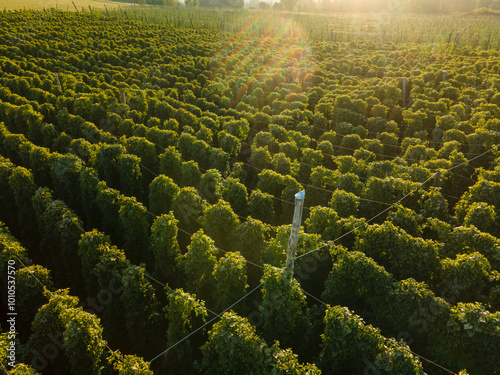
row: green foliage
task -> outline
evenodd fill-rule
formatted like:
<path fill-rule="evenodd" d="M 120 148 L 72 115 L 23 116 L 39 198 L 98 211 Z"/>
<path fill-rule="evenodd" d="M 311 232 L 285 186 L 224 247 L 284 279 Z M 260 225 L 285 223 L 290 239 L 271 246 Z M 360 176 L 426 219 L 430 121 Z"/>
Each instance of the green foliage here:
<path fill-rule="evenodd" d="M 223 124 L 223 129 L 227 131 L 230 134 L 236 137 L 241 140 L 242 140 L 246 139 L 249 132 L 249 125 L 247 120 L 245 119 L 242 119 L 238 120 L 232 120 Z"/>
<path fill-rule="evenodd" d="M 73 308 L 67 310 L 64 314 L 69 321 L 63 335 L 65 350 L 69 358 L 72 373 L 77 374 L 100 374 L 101 370 L 100 362 L 106 343 L 102 338 L 103 329 L 100 325 L 100 321 L 97 317 L 82 310 Z M 85 366 L 80 365 L 85 362 Z"/>
<path fill-rule="evenodd" d="M 473 202 L 470 206 L 464 219 L 464 226 L 474 226 L 483 232 L 489 233 L 493 235 L 498 235 L 499 233 L 497 225 L 496 214 L 495 207 L 483 202 Z"/>
<path fill-rule="evenodd" d="M 210 167 L 216 169 L 225 177 L 228 173 L 229 169 L 229 165 L 230 155 L 220 148 L 216 148 L 212 147 L 210 148 L 209 163 Z"/>
<path fill-rule="evenodd" d="M 28 347 L 35 352 L 42 353 L 44 346 L 52 342 L 51 338 L 61 339 L 62 333 L 66 331 L 70 316 L 67 311 L 75 309 L 78 304 L 78 298 L 69 296 L 69 289 L 64 290 L 59 290 L 47 296 L 50 297 L 49 302 L 42 306 L 38 311 L 32 323 L 32 334 L 29 340 Z M 46 370 L 54 369 L 70 371 L 67 357 L 61 353 L 50 363 Z M 76 348 L 82 350 L 77 354 L 85 356 L 89 353 L 89 359 L 92 359 L 92 352 L 86 353 L 84 348 L 80 347 Z M 79 339 L 78 332 L 70 339 L 72 343 L 78 346 Z M 99 342 L 95 350 L 99 351 L 100 344 Z M 91 369 L 96 363 L 89 363 Z M 95 332 L 99 335 L 99 328 Z M 90 326 L 95 326 L 93 321 Z M 94 349 L 89 348 L 90 352 Z"/>
<path fill-rule="evenodd" d="M 432 342 L 447 342 L 446 324 L 449 317 L 449 308 L 447 303 L 441 298 L 437 298 L 425 283 L 416 281 L 410 278 L 406 280 L 395 282 L 390 287 L 385 289 L 380 297 L 384 300 L 384 304 L 374 305 L 368 308 L 378 309 L 379 324 L 394 333 L 398 330 L 407 330 L 410 336 L 416 340 L 416 344 L 426 340 L 429 335 Z M 444 295 L 453 292 L 449 289 L 444 289 L 439 292 Z M 432 330 L 431 327 L 443 327 L 438 330 Z"/>
<path fill-rule="evenodd" d="M 364 211 L 365 215 L 369 216 L 373 216 L 388 207 L 382 203 L 392 204 L 392 203 L 397 201 L 417 187 L 417 184 L 399 178 L 391 177 L 384 178 L 370 177 L 367 181 L 363 193 L 364 198 L 371 200 L 365 204 L 366 208 Z"/>
<path fill-rule="evenodd" d="M 484 306 L 479 303 L 459 303 L 451 309 L 452 313 L 449 323 L 449 330 L 451 338 L 457 343 L 456 352 L 456 356 L 463 359 L 465 363 L 469 363 L 469 368 L 473 371 L 486 371 L 495 367 L 498 362 L 498 358 L 494 355 L 490 355 L 487 348 L 498 347 L 500 340 L 498 333 L 498 328 L 500 324 L 500 312 L 488 313 Z M 482 356 L 483 360 L 478 362 L 473 358 L 478 355 Z"/>
<path fill-rule="evenodd" d="M 293 177 L 281 175 L 271 170 L 265 169 L 258 176 L 258 182 L 257 186 L 262 192 L 270 194 L 276 198 L 281 198 L 287 201 L 293 200 L 293 196 L 291 197 L 288 195 L 292 194 L 294 195 L 301 190 L 301 187 Z M 276 202 L 274 204 L 276 213 L 286 211 Z"/>
<path fill-rule="evenodd" d="M 387 222 L 382 225 L 373 225 L 368 227 L 358 238 L 356 249 L 363 252 L 379 263 L 383 265 L 398 279 L 405 279 L 409 277 L 413 277 L 422 281 L 429 281 L 439 268 L 438 245 L 432 241 L 424 240 L 422 238 L 414 237 L 399 229 L 389 222 Z"/>
<path fill-rule="evenodd" d="M 286 255 L 291 231 L 291 225 L 281 225 L 283 226 L 275 227 L 276 235 L 268 241 L 268 245 L 263 256 L 264 263 L 266 263 L 278 267 L 284 267 Z M 299 255 L 315 249 L 320 245 L 320 236 L 317 234 L 309 233 L 305 233 L 301 230 L 299 230 L 299 234 L 297 246 Z"/>
<path fill-rule="evenodd" d="M 15 276 L 16 286 L 16 308 L 23 312 L 17 318 L 17 329 L 24 334 L 26 334 L 25 328 L 29 327 L 35 316 L 39 308 L 47 302 L 47 298 L 44 294 L 45 291 L 54 291 L 54 286 L 50 275 L 50 271 L 39 265 L 33 265 L 17 269 Z M 45 286 L 43 288 L 41 284 Z"/>
<path fill-rule="evenodd" d="M 203 228 L 209 237 L 213 239 L 216 245 L 224 249 L 228 249 L 232 248 L 240 224 L 238 216 L 233 211 L 230 204 L 220 199 L 217 203 L 211 206 L 207 206 L 203 212 L 203 216 L 200 218 L 200 222 Z"/>
<path fill-rule="evenodd" d="M 354 194 L 360 197 L 364 186 L 360 180 L 359 176 L 353 173 L 349 172 L 338 177 L 337 183 L 337 189 L 341 189 Z"/>
<path fill-rule="evenodd" d="M 247 319 L 239 316 L 233 312 L 225 312 L 220 321 L 215 324 L 208 334 L 208 340 L 201 348 L 203 354 L 203 358 L 200 367 L 204 374 L 240 374 L 242 370 L 246 374 L 253 375 L 266 373 L 267 365 L 264 351 L 266 347 L 265 343 L 257 334 L 254 327 L 249 323 Z"/>
<path fill-rule="evenodd" d="M 331 208 L 323 207 L 312 207 L 309 218 L 304 222 L 309 232 L 320 234 L 324 240 L 334 240 L 340 236 L 342 228 L 339 221 L 339 217 L 336 211 Z"/>
<path fill-rule="evenodd" d="M 322 368 L 326 371 L 353 372 L 371 369 L 379 371 L 379 369 L 389 374 L 424 374 L 422 365 L 418 359 L 414 357 L 408 346 L 397 342 L 393 339 L 388 341 L 382 337 L 379 330 L 370 325 L 366 325 L 362 319 L 354 314 L 348 308 L 337 306 L 327 308 L 325 316 L 325 331 L 322 335 L 323 347 L 321 354 Z"/>
<path fill-rule="evenodd" d="M 33 210 L 31 204 L 31 200 L 36 190 L 36 186 L 33 179 L 33 176 L 30 171 L 21 167 L 17 167 L 12 170 L 12 172 L 9 178 L 9 183 L 15 197 L 17 206 L 18 206 L 20 211 L 20 215 L 33 215 Z"/>
<path fill-rule="evenodd" d="M 271 167 L 272 159 L 267 148 L 268 147 L 261 147 L 253 150 L 250 157 L 249 162 L 256 170 L 262 170 L 267 169 Z"/>
<path fill-rule="evenodd" d="M 274 206 L 274 202 L 271 195 L 266 193 L 261 192 L 260 190 L 256 189 L 250 194 L 249 201 L 249 208 L 250 216 L 255 219 L 260 220 L 264 222 L 269 224 L 274 223 L 275 215 Z"/>
<path fill-rule="evenodd" d="M 179 223 L 181 228 L 190 232 L 196 231 L 199 227 L 198 220 L 204 208 L 204 205 L 201 198 L 193 187 L 183 187 L 175 197 L 172 206 L 174 214 Z"/>
<path fill-rule="evenodd" d="M 20 363 L 21 364 L 18 364 L 7 373 L 10 375 L 36 375 L 40 374 L 30 367 L 24 364 Z"/>
<path fill-rule="evenodd" d="M 423 193 L 419 203 L 421 210 L 421 214 L 425 217 L 431 217 L 436 218 L 442 220 L 446 220 L 448 217 L 448 203 L 440 192 L 436 190 L 430 190 L 424 193 Z"/>
<path fill-rule="evenodd" d="M 51 176 L 55 192 L 64 202 L 72 207 L 80 208 L 79 193 L 79 174 L 83 167 L 83 162 L 77 157 L 71 154 L 61 155 L 52 153 L 50 158 L 51 168 Z"/>
<path fill-rule="evenodd" d="M 156 174 L 158 171 L 159 162 L 157 157 L 155 145 L 146 139 L 141 137 L 131 137 L 127 138 L 125 146 L 128 152 L 137 156 L 140 158 L 142 168 L 146 169 L 145 173 L 152 178 L 152 174 Z"/>
<path fill-rule="evenodd" d="M 113 365 L 113 369 L 117 371 L 119 375 L 154 375 L 153 371 L 150 369 L 150 365 L 142 359 L 134 355 L 123 355 L 119 352 L 113 352 L 109 358 L 108 357 L 108 362 Z"/>
<path fill-rule="evenodd" d="M 485 256 L 494 270 L 500 270 L 500 258 L 498 255 L 500 252 L 500 241 L 491 235 L 480 231 L 476 228 L 472 226 L 466 227 L 455 227 L 452 232 L 445 237 L 443 252 L 449 257 L 453 257 L 459 254 L 477 252 Z"/>
<path fill-rule="evenodd" d="M 13 259 L 17 262 L 21 262 L 25 264 L 25 265 L 29 265 L 28 255 L 27 251 L 12 235 L 9 230 L 4 223 L 0 222 L 0 258 L 2 266 L 0 269 L 2 280 L 5 280 L 7 275 L 7 269 L 4 265 L 10 260 Z"/>
<path fill-rule="evenodd" d="M 245 216 L 248 212 L 248 195 L 246 187 L 239 180 L 229 177 L 223 180 L 221 194 L 223 199 L 228 202 L 235 213 L 241 216 Z"/>
<path fill-rule="evenodd" d="M 174 344 L 188 333 L 188 331 L 192 329 L 192 320 L 196 317 L 200 317 L 204 320 L 207 315 L 207 311 L 204 305 L 204 302 L 196 299 L 196 295 L 186 293 L 181 289 L 171 290 L 167 289 L 168 305 L 165 309 L 167 318 L 169 322 L 169 327 L 167 331 L 167 338 L 169 346 Z"/>
<path fill-rule="evenodd" d="M 362 319 L 354 314 L 348 308 L 337 306 L 327 308 L 325 316 L 325 330 L 323 335 L 322 333 L 323 348 L 321 353 L 323 364 L 322 368 L 326 371 L 331 371 L 352 372 L 361 371 L 364 366 L 366 366 L 365 362 L 373 360 L 376 356 L 378 352 L 382 350 L 383 340 L 380 335 L 380 331 L 370 325 L 366 325 Z"/>
<path fill-rule="evenodd" d="M 441 262 L 441 269 L 439 273 L 440 284 L 437 290 L 449 289 L 452 293 L 450 303 L 457 301 L 466 302 L 472 302 L 476 300 L 479 294 L 482 294 L 489 280 L 489 275 L 491 270 L 489 262 L 484 256 L 476 252 L 468 254 L 458 255 L 455 260 L 447 258 Z"/>
<path fill-rule="evenodd" d="M 178 230 L 177 226 L 178 222 L 175 218 L 172 212 L 159 216 L 155 220 L 151 228 L 151 251 L 154 257 L 156 274 L 163 279 L 169 279 L 176 273 L 176 265 L 175 261 L 176 257 L 180 255 L 180 249 L 177 240 L 177 236 Z"/>
<path fill-rule="evenodd" d="M 119 175 L 120 186 L 121 192 L 125 195 L 134 196 L 142 200 L 143 192 L 142 180 L 141 163 L 141 159 L 135 155 L 126 154 L 122 155 L 118 158 L 117 168 Z"/>
<path fill-rule="evenodd" d="M 99 258 L 91 272 L 86 278 L 86 284 L 87 290 L 91 290 L 90 297 L 85 301 L 90 305 L 88 311 L 101 314 L 105 331 L 109 333 L 109 340 L 122 340 L 126 339 L 127 333 L 124 327 L 124 307 L 120 298 L 124 288 L 122 277 L 124 270 L 128 267 L 129 263 L 123 251 L 107 243 L 99 247 Z M 121 327 L 120 332 L 112 329 L 117 325 Z"/>
<path fill-rule="evenodd" d="M 10 218 L 16 218 L 15 208 L 16 208 L 14 196 L 9 184 L 9 178 L 11 174 L 14 167 L 10 160 L 0 156 L 0 200 L 1 204 L 5 207 L 4 211 L 7 216 L 1 220 L 7 220 Z"/>
<path fill-rule="evenodd" d="M 68 208 L 64 202 L 56 200 L 52 201 L 49 195 L 42 197 L 44 192 L 39 189 L 40 195 L 35 194 L 33 201 L 35 207 L 39 201 L 41 207 L 35 208 L 35 212 L 42 214 L 37 216 L 39 233 L 41 240 L 40 247 L 52 261 L 51 265 L 54 266 L 54 277 L 56 282 L 65 276 L 75 272 L 80 273 L 80 262 L 77 256 L 77 250 L 78 242 L 83 231 L 81 220 L 77 217 L 73 211 Z M 74 286 L 79 285 L 78 280 L 75 280 Z M 47 205 L 43 211 L 44 204 L 48 204 Z M 43 198 L 44 202 L 40 202 Z"/>
<path fill-rule="evenodd" d="M 170 347 L 186 336 L 193 328 L 204 322 L 207 316 L 207 310 L 202 300 L 197 300 L 195 295 L 187 293 L 180 289 L 172 290 L 167 288 L 168 304 L 164 310 L 169 323 L 166 335 L 168 348 Z M 185 340 L 167 354 L 168 363 L 165 367 L 167 371 L 172 371 L 170 367 L 175 367 L 174 372 L 179 370 L 185 373 L 192 372 L 192 367 L 193 355 L 189 340 Z"/>
<path fill-rule="evenodd" d="M 348 217 L 352 215 L 357 216 L 360 200 L 355 194 L 348 192 L 344 190 L 336 190 L 332 195 L 329 205 L 339 216 L 344 217 Z"/>
<path fill-rule="evenodd" d="M 198 188 L 202 177 L 200 170 L 197 163 L 193 160 L 189 160 L 189 161 L 181 163 L 180 172 L 180 183 L 179 185 L 183 187 L 190 186 Z"/>
<path fill-rule="evenodd" d="M 313 168 L 321 164 L 323 160 L 323 157 L 320 151 L 314 150 L 306 148 L 302 152 L 302 157 L 300 160 L 300 165 L 298 173 L 298 180 L 302 183 L 306 183 L 309 179 L 309 177 Z"/>
<path fill-rule="evenodd" d="M 378 304 L 390 286 L 392 280 L 390 274 L 382 267 L 363 253 L 359 252 L 348 253 L 342 251 L 338 256 L 338 261 L 334 264 L 327 281 L 325 284 L 325 290 L 322 296 L 323 300 L 329 303 L 335 303 L 343 305 L 347 305 L 356 310 L 361 306 Z"/>
<path fill-rule="evenodd" d="M 132 262 L 136 263 L 140 261 L 150 261 L 150 255 L 144 250 L 148 248 L 149 231 L 149 227 L 146 208 L 134 198 L 124 198 L 119 211 L 119 218 L 125 241 L 124 246 L 127 253 Z"/>
<path fill-rule="evenodd" d="M 222 131 L 217 134 L 217 136 L 219 144 L 223 151 L 224 151 L 233 157 L 237 156 L 241 146 L 240 140 L 236 137 L 232 135 L 225 131 Z"/>
<path fill-rule="evenodd" d="M 167 214 L 172 210 L 172 206 L 174 198 L 179 192 L 179 188 L 172 178 L 168 177 L 164 175 L 160 175 L 153 180 L 149 186 L 149 209 L 152 213 L 156 215 Z"/>
<path fill-rule="evenodd" d="M 290 348 L 286 349 L 281 349 L 277 346 L 278 342 L 270 349 L 274 352 L 272 353 L 273 359 L 273 368 L 271 371 L 271 375 L 320 375 L 321 371 L 313 364 L 307 364 L 303 365 L 298 362 L 297 356 Z"/>
<path fill-rule="evenodd" d="M 421 223 L 421 218 L 412 210 L 408 208 L 398 205 L 395 211 L 391 212 L 388 217 L 388 220 L 392 222 L 396 226 L 404 230 L 409 234 L 414 237 L 418 237 L 422 234 Z"/>
<path fill-rule="evenodd" d="M 223 180 L 221 175 L 218 170 L 214 169 L 209 169 L 202 177 L 199 186 L 199 190 L 201 197 L 211 204 L 216 203 L 221 196 L 221 192 L 223 184 Z"/>
<path fill-rule="evenodd" d="M 187 286 L 189 291 L 193 292 L 205 299 L 210 295 L 210 289 L 213 284 L 213 279 L 212 274 L 217 261 L 216 255 L 217 251 L 211 238 L 204 234 L 203 230 L 200 230 L 191 236 L 191 242 L 187 249 L 187 253 L 178 258 L 179 262 L 179 266 L 183 269 L 188 279 Z"/>
<path fill-rule="evenodd" d="M 124 307 L 124 311 L 125 325 L 131 339 L 133 339 L 133 349 L 140 351 L 143 355 L 147 354 L 151 355 L 148 350 L 151 346 L 151 338 L 159 327 L 160 317 L 160 306 L 155 296 L 155 290 L 146 278 L 144 267 L 130 265 L 124 270 L 122 278 L 123 290 L 120 299 Z"/>
<path fill-rule="evenodd" d="M 261 281 L 264 285 L 262 287 L 262 303 L 259 307 L 264 319 L 264 323 L 262 328 L 264 336 L 268 339 L 278 340 L 286 346 L 296 346 L 295 340 L 296 336 L 299 332 L 303 332 L 307 323 L 304 318 L 305 314 L 305 296 L 298 282 L 285 271 L 268 265 L 265 265 L 264 274 Z"/>
<path fill-rule="evenodd" d="M 91 225 L 97 226 L 97 224 L 100 220 L 99 209 L 97 206 L 96 201 L 98 193 L 98 187 L 99 181 L 97 173 L 93 168 L 84 168 L 80 174 L 79 179 L 79 184 L 83 205 L 82 213 L 81 214 L 86 222 Z"/>
<path fill-rule="evenodd" d="M 262 263 L 262 255 L 266 247 L 266 241 L 270 228 L 269 226 L 258 220 L 251 217 L 248 217 L 246 221 L 239 226 L 239 230 L 236 234 L 237 241 L 235 244 L 236 249 L 245 257 L 245 259 L 253 263 L 260 264 Z"/>
<path fill-rule="evenodd" d="M 82 235 L 78 243 L 78 252 L 82 266 L 82 274 L 86 281 L 86 285 L 88 293 L 95 293 L 97 290 L 97 281 L 94 279 L 93 274 L 95 268 L 98 263 L 101 256 L 105 251 L 105 248 L 110 245 L 110 241 L 109 237 L 102 233 L 100 233 L 95 229 L 90 232 L 87 232 Z"/>
<path fill-rule="evenodd" d="M 181 153 L 173 146 L 169 146 L 164 153 L 160 155 L 160 172 L 166 176 L 170 177 L 175 182 L 178 184 L 180 182 L 181 174 L 181 163 L 182 165 L 181 157 Z"/>
<path fill-rule="evenodd" d="M 319 166 L 312 169 L 309 181 L 311 189 L 308 189 L 307 195 L 308 203 L 313 206 L 318 205 L 326 206 L 331 198 L 332 197 L 332 193 L 339 178 L 339 174 L 323 166 Z"/>
<path fill-rule="evenodd" d="M 213 273 L 214 284 L 215 288 L 214 291 L 217 296 L 216 306 L 218 311 L 220 311 L 235 302 L 241 297 L 243 296 L 247 287 L 246 260 L 239 253 L 227 252 L 224 257 L 220 258 L 215 266 Z"/>

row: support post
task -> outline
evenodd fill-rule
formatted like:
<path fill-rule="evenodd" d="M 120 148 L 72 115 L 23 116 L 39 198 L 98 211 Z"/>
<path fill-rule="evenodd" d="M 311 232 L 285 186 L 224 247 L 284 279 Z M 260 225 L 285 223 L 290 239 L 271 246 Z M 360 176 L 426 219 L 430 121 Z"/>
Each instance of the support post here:
<path fill-rule="evenodd" d="M 295 207 L 293 220 L 292 225 L 291 233 L 289 238 L 286 263 L 285 267 L 285 271 L 289 274 L 290 278 L 293 274 L 295 257 L 299 236 L 300 227 L 302 216 L 304 199 L 305 195 L 305 189 L 295 195 Z"/>
<path fill-rule="evenodd" d="M 122 104 L 126 104 L 126 100 L 125 93 L 123 87 L 120 87 L 119 90 Z"/>
<path fill-rule="evenodd" d="M 403 107 L 406 107 L 406 89 L 407 79 L 408 78 L 404 77 L 402 79 L 402 101 Z"/>
<path fill-rule="evenodd" d="M 441 170 L 438 170 L 435 175 L 434 178 L 433 188 L 434 187 L 438 187 L 440 183 L 441 175 Z"/>
<path fill-rule="evenodd" d="M 54 72 L 55 81 L 56 85 L 58 85 L 61 89 L 62 90 L 61 84 L 58 76 L 58 73 Z"/>

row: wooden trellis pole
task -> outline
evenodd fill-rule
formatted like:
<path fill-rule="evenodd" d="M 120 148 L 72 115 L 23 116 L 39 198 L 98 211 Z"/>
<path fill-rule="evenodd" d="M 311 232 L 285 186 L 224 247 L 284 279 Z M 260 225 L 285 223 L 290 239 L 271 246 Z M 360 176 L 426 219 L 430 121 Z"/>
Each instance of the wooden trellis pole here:
<path fill-rule="evenodd" d="M 407 81 L 406 77 L 403 77 L 402 80 L 402 99 L 403 107 L 407 106 L 406 105 L 406 87 Z"/>
<path fill-rule="evenodd" d="M 296 253 L 299 236 L 300 227 L 302 216 L 305 193 L 305 189 L 295 195 L 295 207 L 293 220 L 292 225 L 291 233 L 289 238 L 286 263 L 285 267 L 285 271 L 288 272 L 290 277 L 293 275 L 295 255 Z"/>

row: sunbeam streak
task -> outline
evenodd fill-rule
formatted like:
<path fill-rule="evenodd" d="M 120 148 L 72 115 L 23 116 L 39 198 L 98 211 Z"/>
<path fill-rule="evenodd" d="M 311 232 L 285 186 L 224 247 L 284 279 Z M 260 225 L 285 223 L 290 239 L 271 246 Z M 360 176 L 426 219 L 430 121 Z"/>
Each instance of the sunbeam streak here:
<path fill-rule="evenodd" d="M 278 14 L 271 13 L 261 14 L 257 11 L 240 32 L 231 39 L 221 53 L 215 58 L 216 62 L 211 69 L 212 78 L 216 81 L 220 79 L 230 83 L 229 88 L 224 94 L 229 98 L 229 106 L 236 107 L 241 101 L 248 102 L 253 91 L 260 87 L 264 96 L 257 99 L 263 104 L 269 95 L 288 84 L 293 85 L 299 85 L 299 88 L 288 87 L 285 95 L 302 91 L 302 83 L 309 73 L 313 65 L 311 57 L 311 47 L 301 26 L 295 24 L 291 18 Z"/>

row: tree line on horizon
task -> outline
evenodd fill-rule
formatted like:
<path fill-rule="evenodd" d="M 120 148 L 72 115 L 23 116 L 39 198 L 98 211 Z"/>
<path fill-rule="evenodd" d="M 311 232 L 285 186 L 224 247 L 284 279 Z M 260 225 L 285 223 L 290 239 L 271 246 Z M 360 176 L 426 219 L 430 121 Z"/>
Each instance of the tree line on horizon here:
<path fill-rule="evenodd" d="M 500 0 L 441 0 L 437 1 L 431 0 L 282 0 L 272 3 L 261 1 L 258 8 L 264 9 L 269 8 L 303 12 L 314 12 L 329 13 L 352 12 L 360 13 L 375 12 L 408 13 L 442 14 L 442 13 L 471 12 L 477 9 L 489 9 L 495 11 L 500 11 Z"/>
<path fill-rule="evenodd" d="M 272 9 L 305 12 L 322 12 L 326 13 L 335 12 L 384 12 L 407 13 L 440 13 L 471 12 L 477 9 L 489 9 L 495 11 L 500 11 L 500 0 L 384 0 L 290 0 L 268 1 L 260 1 L 226 0 L 186 0 L 182 1 L 176 0 L 120 0 L 122 1 L 135 3 L 143 5 L 178 6 L 178 5 L 193 6 L 227 8 L 233 8 L 240 9 L 245 7 L 245 3 L 249 8 L 257 7 L 261 9 L 274 8 Z"/>

